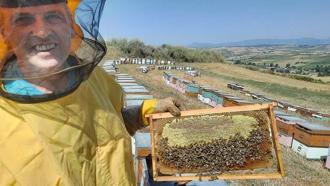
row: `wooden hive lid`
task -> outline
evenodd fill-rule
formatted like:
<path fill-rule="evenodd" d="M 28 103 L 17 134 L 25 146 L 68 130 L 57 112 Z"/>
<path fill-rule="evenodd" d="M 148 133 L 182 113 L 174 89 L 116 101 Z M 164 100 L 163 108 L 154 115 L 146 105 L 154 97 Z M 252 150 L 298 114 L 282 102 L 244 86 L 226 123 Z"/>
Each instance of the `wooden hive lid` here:
<path fill-rule="evenodd" d="M 329 134 L 330 136 L 330 127 L 327 127 L 321 124 L 316 123 L 312 123 L 305 121 L 307 122 L 300 122 L 298 123 L 297 121 L 296 127 L 297 129 L 302 130 L 308 133 L 315 134 Z"/>
<path fill-rule="evenodd" d="M 135 83 L 118 83 L 119 85 L 124 86 L 136 86 L 140 84 Z"/>
<path fill-rule="evenodd" d="M 138 94 L 126 94 L 125 97 L 126 100 L 142 100 L 149 99 L 153 99 L 153 96 L 152 95 Z"/>

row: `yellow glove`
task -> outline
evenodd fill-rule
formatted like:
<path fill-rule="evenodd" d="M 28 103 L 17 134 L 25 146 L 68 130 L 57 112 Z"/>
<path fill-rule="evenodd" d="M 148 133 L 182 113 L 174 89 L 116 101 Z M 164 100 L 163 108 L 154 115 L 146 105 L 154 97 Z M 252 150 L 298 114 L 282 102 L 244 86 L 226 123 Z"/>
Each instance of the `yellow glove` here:
<path fill-rule="evenodd" d="M 156 100 L 156 99 L 149 100 L 145 100 L 142 106 L 142 119 L 143 117 L 144 124 L 148 125 L 148 120 L 144 117 L 149 114 L 156 113 L 169 112 L 173 115 L 176 116 L 180 116 L 182 110 L 186 110 L 186 107 L 183 102 L 177 99 L 171 98 L 173 97 L 168 97 L 168 98 Z"/>

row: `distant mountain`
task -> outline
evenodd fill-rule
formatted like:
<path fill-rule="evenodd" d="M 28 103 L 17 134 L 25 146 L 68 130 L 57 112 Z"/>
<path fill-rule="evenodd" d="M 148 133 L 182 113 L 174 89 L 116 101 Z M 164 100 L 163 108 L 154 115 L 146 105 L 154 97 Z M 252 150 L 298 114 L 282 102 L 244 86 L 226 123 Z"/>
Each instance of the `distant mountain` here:
<path fill-rule="evenodd" d="M 261 46 L 282 45 L 323 45 L 330 44 L 330 38 L 326 39 L 305 38 L 300 38 L 296 39 L 261 39 L 247 40 L 235 42 L 223 43 L 217 43 L 219 44 L 213 43 L 194 43 L 188 46 L 188 47 L 195 48 L 212 48 L 223 47 L 244 46 Z"/>

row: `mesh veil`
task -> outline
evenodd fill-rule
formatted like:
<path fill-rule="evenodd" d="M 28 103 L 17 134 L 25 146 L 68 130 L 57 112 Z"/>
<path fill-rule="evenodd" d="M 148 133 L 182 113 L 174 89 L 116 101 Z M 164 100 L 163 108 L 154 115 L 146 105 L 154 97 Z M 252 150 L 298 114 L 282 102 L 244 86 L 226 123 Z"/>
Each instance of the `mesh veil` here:
<path fill-rule="evenodd" d="M 0 77 L 1 85 L 0 92 L 1 96 L 23 103 L 33 103 L 53 100 L 66 95 L 77 89 L 81 83 L 87 79 L 93 70 L 102 59 L 106 52 L 106 45 L 102 37 L 99 32 L 99 25 L 101 16 L 105 2 L 105 0 L 12 0 L 0 0 L 0 22 L 1 26 L 0 45 Z"/>

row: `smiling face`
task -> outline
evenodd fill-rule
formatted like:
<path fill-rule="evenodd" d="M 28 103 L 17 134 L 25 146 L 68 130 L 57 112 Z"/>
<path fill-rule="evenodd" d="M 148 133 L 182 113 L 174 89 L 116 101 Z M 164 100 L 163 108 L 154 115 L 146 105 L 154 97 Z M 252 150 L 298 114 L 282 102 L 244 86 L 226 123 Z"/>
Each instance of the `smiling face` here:
<path fill-rule="evenodd" d="M 18 65 L 23 73 L 31 75 L 43 75 L 59 71 L 64 68 L 64 65 L 69 55 L 71 46 L 71 41 L 73 33 L 70 20 L 69 11 L 65 3 L 58 3 L 58 4 L 34 6 L 33 7 L 13 8 L 7 8 L 3 9 L 1 14 L 6 16 L 2 16 L 4 20 L 1 31 L 8 45 L 16 56 Z"/>

